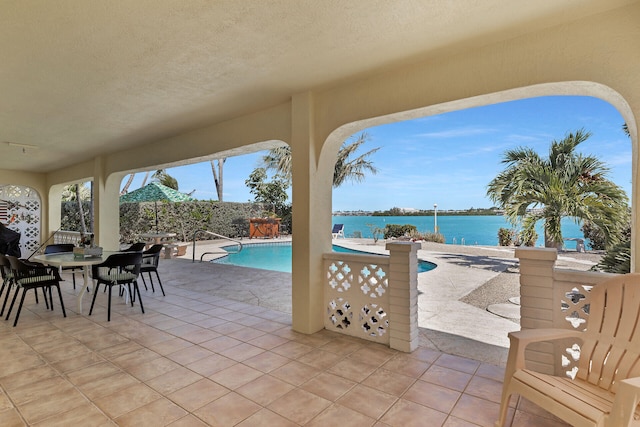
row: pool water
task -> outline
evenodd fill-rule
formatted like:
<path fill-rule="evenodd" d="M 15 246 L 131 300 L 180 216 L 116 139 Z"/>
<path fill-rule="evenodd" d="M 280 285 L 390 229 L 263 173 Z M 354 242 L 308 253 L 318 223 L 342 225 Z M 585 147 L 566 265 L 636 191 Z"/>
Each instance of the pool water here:
<path fill-rule="evenodd" d="M 290 242 L 284 242 L 280 243 L 248 244 L 243 245 L 243 249 L 237 253 L 230 253 L 224 257 L 211 261 L 216 263 L 263 269 L 282 272 L 291 272 L 292 246 Z M 418 273 L 429 271 L 437 266 L 429 261 L 418 260 Z M 364 254 L 368 254 L 368 252 L 353 250 L 338 246 L 333 245 L 332 250 L 336 252 Z M 226 250 L 234 250 L 238 247 L 236 245 L 222 247 Z"/>

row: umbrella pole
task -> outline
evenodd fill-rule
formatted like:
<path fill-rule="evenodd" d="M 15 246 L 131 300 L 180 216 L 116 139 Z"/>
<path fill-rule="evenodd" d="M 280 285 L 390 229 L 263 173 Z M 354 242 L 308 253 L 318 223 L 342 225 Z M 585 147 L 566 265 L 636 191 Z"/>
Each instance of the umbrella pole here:
<path fill-rule="evenodd" d="M 159 233 L 158 220 L 158 216 L 157 201 L 154 201 L 155 211 L 155 217 L 156 233 Z"/>

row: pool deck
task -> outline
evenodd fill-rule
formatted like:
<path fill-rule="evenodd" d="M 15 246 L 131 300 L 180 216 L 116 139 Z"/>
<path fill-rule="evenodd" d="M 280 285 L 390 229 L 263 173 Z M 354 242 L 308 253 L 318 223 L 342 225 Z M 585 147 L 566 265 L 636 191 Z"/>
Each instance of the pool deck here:
<path fill-rule="evenodd" d="M 423 244 L 424 249 L 418 250 L 418 257 L 436 264 L 438 268 L 418 275 L 419 305 L 419 321 L 421 345 L 441 351 L 465 357 L 471 357 L 484 362 L 504 366 L 509 345 L 507 333 L 519 329 L 519 325 L 516 321 L 493 314 L 488 311 L 460 300 L 489 281 L 498 279 L 518 282 L 518 262 L 511 248 Z M 189 289 L 252 304 L 291 314 L 291 274 L 265 270 L 261 270 L 258 277 L 254 269 L 198 261 L 204 252 L 215 252 L 204 256 L 204 261 L 225 255 L 219 247 L 229 245 L 229 241 L 208 241 L 196 243 L 195 259 L 199 269 L 210 269 L 215 280 L 205 280 L 201 274 L 198 280 L 182 285 Z M 339 239 L 332 242 L 351 249 L 381 254 L 386 254 L 384 242 L 367 239 Z M 259 244 L 290 241 L 290 236 L 278 239 L 243 239 L 242 244 Z M 565 262 L 569 267 L 573 263 L 586 270 L 592 263 L 560 256 L 559 263 Z M 190 244 L 185 255 L 175 259 L 160 261 L 165 264 L 192 260 L 192 247 Z M 256 288 L 256 277 L 261 278 Z"/>

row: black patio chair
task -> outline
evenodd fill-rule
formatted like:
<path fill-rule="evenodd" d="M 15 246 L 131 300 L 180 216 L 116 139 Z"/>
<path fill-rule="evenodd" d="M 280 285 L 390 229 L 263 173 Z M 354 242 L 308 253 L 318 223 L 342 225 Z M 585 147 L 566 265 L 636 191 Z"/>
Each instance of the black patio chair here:
<path fill-rule="evenodd" d="M 47 307 L 53 311 L 52 287 L 56 287 L 60 301 L 63 314 L 66 318 L 66 313 L 59 283 L 62 280 L 56 267 L 45 266 L 29 263 L 12 256 L 6 256 L 10 262 L 16 288 L 13 298 L 6 315 L 5 320 L 9 319 L 20 289 L 22 289 L 21 297 L 13 326 L 17 325 L 27 291 L 33 289 L 37 297 L 37 289 L 42 289 Z"/>
<path fill-rule="evenodd" d="M 92 277 L 96 281 L 96 285 L 89 314 L 90 316 L 93 310 L 99 287 L 101 283 L 105 285 L 105 291 L 108 287 L 108 321 L 110 321 L 111 313 L 111 295 L 113 286 L 122 286 L 126 285 L 131 299 L 131 306 L 133 306 L 135 298 L 130 285 L 133 285 L 133 290 L 137 295 L 140 305 L 142 313 L 144 313 L 143 305 L 137 281 L 140 271 L 140 266 L 142 262 L 142 252 L 124 252 L 111 255 L 103 263 L 92 266 Z"/>
<path fill-rule="evenodd" d="M 161 244 L 155 244 L 150 248 L 142 253 L 142 262 L 140 270 L 140 274 L 146 289 L 148 289 L 144 276 L 144 273 L 147 273 L 150 280 L 151 287 L 153 292 L 155 292 L 153 279 L 151 273 L 154 272 L 158 280 L 160 288 L 164 296 L 166 296 L 163 287 L 159 274 L 157 269 L 159 264 L 160 254 L 164 246 Z"/>
<path fill-rule="evenodd" d="M 46 246 L 44 250 L 44 254 L 65 253 L 73 253 L 74 244 L 52 244 Z M 62 267 L 62 270 L 71 272 L 73 284 L 73 288 L 76 289 L 76 284 L 75 273 L 82 273 L 83 269 L 79 267 Z"/>
<path fill-rule="evenodd" d="M 120 250 L 122 251 L 120 252 L 140 252 L 144 250 L 146 245 L 146 243 L 142 242 L 138 242 L 131 244 L 128 248 Z"/>

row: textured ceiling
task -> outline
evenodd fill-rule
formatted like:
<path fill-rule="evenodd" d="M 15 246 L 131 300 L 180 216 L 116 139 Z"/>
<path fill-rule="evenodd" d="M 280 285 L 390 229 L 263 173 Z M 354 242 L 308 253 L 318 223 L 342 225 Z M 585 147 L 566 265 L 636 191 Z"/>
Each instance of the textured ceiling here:
<path fill-rule="evenodd" d="M 292 94 L 342 83 L 401 64 L 517 36 L 631 2 L 622 0 L 538 0 L 529 2 L 508 0 L 339 0 L 226 0 L 222 1 L 188 0 L 58 0 L 54 1 L 24 0 L 2 2 L 0 19 L 0 170 L 49 171 L 109 152 L 149 142 L 287 101 Z M 11 145 L 6 142 L 38 146 L 34 149 Z"/>

